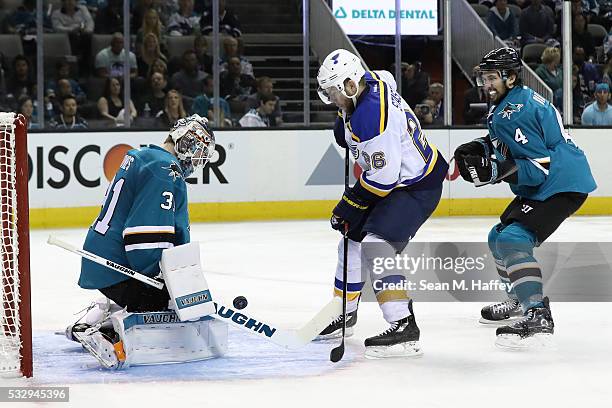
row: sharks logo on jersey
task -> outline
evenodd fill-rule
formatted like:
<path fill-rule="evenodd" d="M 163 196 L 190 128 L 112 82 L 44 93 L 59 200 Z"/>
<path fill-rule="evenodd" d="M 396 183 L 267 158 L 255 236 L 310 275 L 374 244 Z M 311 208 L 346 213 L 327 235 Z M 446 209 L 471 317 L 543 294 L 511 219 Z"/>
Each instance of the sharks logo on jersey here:
<path fill-rule="evenodd" d="M 182 177 L 182 171 L 180 167 L 177 163 L 173 162 L 168 166 L 166 167 L 162 167 L 162 169 L 167 170 L 169 171 L 168 176 L 172 177 L 175 182 L 177 179 Z"/>
<path fill-rule="evenodd" d="M 516 104 L 508 102 L 506 106 L 497 114 L 502 116 L 502 118 L 506 118 L 510 120 L 511 119 L 511 115 L 516 112 L 516 113 L 520 112 L 524 105 L 522 104 Z"/>

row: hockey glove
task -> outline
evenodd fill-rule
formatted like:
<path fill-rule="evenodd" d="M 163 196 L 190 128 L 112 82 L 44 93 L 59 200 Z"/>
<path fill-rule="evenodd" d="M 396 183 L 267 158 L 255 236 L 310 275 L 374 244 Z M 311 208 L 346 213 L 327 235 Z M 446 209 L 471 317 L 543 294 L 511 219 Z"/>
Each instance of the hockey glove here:
<path fill-rule="evenodd" d="M 492 152 L 492 146 L 488 137 L 479 138 L 467 143 L 461 145 L 454 151 L 454 158 L 462 178 L 466 181 L 473 182 L 472 178 L 466 165 L 465 164 L 465 157 L 472 155 L 484 157 L 490 157 Z"/>
<path fill-rule="evenodd" d="M 344 229 L 344 224 L 348 222 L 349 228 L 356 227 L 362 220 L 368 207 L 367 202 L 354 193 L 349 187 L 343 195 L 341 199 L 334 209 L 330 221 L 332 229 L 334 229 L 342 232 Z"/>
<path fill-rule="evenodd" d="M 515 183 L 518 181 L 517 166 L 513 160 L 498 161 L 497 159 L 493 159 L 476 155 L 469 155 L 464 158 L 465 166 L 468 170 L 470 177 L 470 181 L 474 183 L 476 187 L 488 184 L 498 183 L 502 181 L 506 181 L 510 183 Z"/>

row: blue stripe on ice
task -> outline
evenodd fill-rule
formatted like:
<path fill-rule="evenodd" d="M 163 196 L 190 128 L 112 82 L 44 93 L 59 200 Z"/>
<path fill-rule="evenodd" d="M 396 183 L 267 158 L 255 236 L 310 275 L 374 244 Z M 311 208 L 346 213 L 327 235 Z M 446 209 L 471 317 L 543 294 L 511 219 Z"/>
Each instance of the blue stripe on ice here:
<path fill-rule="evenodd" d="M 190 363 L 148 366 L 137 366 L 118 371 L 110 371 L 101 368 L 97 361 L 78 344 L 50 331 L 34 331 L 33 341 L 34 375 L 37 384 L 61 384 L 130 382 L 220 380 L 316 376 L 330 372 L 354 360 L 362 351 L 360 346 L 347 344 L 347 350 L 340 366 L 332 364 L 329 360 L 329 352 L 338 342 L 324 342 L 312 343 L 302 349 L 289 351 L 243 331 L 230 327 L 229 332 L 228 351 L 225 357 Z"/>

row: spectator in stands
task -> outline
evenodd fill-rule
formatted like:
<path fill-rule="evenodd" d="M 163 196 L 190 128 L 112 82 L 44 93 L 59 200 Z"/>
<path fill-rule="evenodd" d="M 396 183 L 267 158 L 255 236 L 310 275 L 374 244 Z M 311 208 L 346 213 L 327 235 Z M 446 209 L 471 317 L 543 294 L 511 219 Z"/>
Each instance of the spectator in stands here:
<path fill-rule="evenodd" d="M 265 94 L 261 96 L 259 107 L 251 109 L 238 121 L 242 127 L 270 127 L 272 122 L 272 114 L 274 111 L 276 105 L 277 97 L 273 94 Z"/>
<path fill-rule="evenodd" d="M 443 106 L 444 86 L 440 83 L 432 83 L 429 88 L 429 99 L 433 100 L 434 104 L 432 108 L 432 112 L 434 124 L 441 124 L 443 121 L 444 110 Z"/>
<path fill-rule="evenodd" d="M 136 38 L 136 48 L 140 49 L 141 46 L 146 35 L 151 33 L 151 34 L 155 35 L 157 39 L 160 46 L 160 50 L 165 54 L 167 50 L 164 33 L 164 28 L 161 22 L 158 12 L 154 8 L 150 8 L 145 12 L 143 21 L 142 25 L 138 31 Z"/>
<path fill-rule="evenodd" d="M 5 27 L 6 33 L 10 34 L 31 35 L 36 33 L 36 0 L 24 0 L 23 5 L 19 6 L 16 10 L 9 15 L 6 20 Z M 43 21 L 43 27 L 45 32 L 52 31 L 52 23 L 47 13 L 45 13 Z"/>
<path fill-rule="evenodd" d="M 97 101 L 98 112 L 102 118 L 111 120 L 114 126 L 123 126 L 125 120 L 124 113 L 123 94 L 121 84 L 117 78 L 109 77 L 106 81 L 104 93 Z M 130 99 L 130 113 L 132 120 L 136 118 L 137 114 L 137 111 L 132 101 Z"/>
<path fill-rule="evenodd" d="M 181 94 L 176 89 L 171 89 L 166 95 L 165 108 L 156 115 L 159 126 L 165 129 L 172 127 L 176 121 L 187 116 L 186 110 L 184 108 Z"/>
<path fill-rule="evenodd" d="M 77 102 L 73 95 L 68 95 L 63 100 L 61 105 L 62 107 L 60 114 L 50 120 L 49 125 L 52 128 L 56 129 L 75 130 L 88 128 L 88 123 L 81 117 L 77 115 L 78 107 Z"/>
<path fill-rule="evenodd" d="M 203 79 L 202 94 L 198 96 L 193 100 L 193 104 L 191 108 L 191 114 L 196 113 L 203 117 L 207 117 L 211 122 L 214 116 L 213 111 L 214 98 L 213 97 L 213 79 L 212 74 Z M 222 117 L 221 122 L 223 122 L 224 118 L 228 118 L 231 116 L 229 104 L 224 98 L 219 98 L 219 108 L 221 109 Z"/>
<path fill-rule="evenodd" d="M 221 60 L 222 70 L 227 70 L 228 62 L 230 58 L 235 57 L 239 58 L 241 63 L 241 74 L 248 75 L 254 77 L 252 64 L 245 58 L 240 55 L 239 48 L 239 43 L 237 39 L 233 37 L 226 37 L 223 41 L 224 55 Z"/>
<path fill-rule="evenodd" d="M 611 87 L 612 87 L 612 56 L 609 55 L 605 65 L 604 66 L 602 72 L 603 76 L 602 81 L 606 83 Z"/>
<path fill-rule="evenodd" d="M 95 33 L 102 34 L 112 34 L 116 32 L 123 32 L 123 0 L 108 0 L 107 6 L 101 9 L 96 13 L 95 24 Z"/>
<path fill-rule="evenodd" d="M 219 32 L 235 37 L 240 37 L 242 33 L 241 34 L 240 24 L 235 13 L 229 9 L 226 8 L 226 0 L 219 0 L 219 17 L 220 15 L 219 28 Z M 204 12 L 200 21 L 201 33 L 204 35 L 209 35 L 212 31 L 212 24 L 213 20 L 212 15 L 212 3 L 210 8 Z"/>
<path fill-rule="evenodd" d="M 401 70 L 402 74 L 401 81 L 401 90 L 402 96 L 412 109 L 425 98 L 427 97 L 430 83 L 430 75 L 422 69 L 422 65 L 420 61 L 416 61 L 415 63 L 411 64 L 404 62 L 401 63 Z M 395 72 L 395 67 L 393 64 L 391 72 Z"/>
<path fill-rule="evenodd" d="M 17 112 L 23 114 L 27 121 L 28 125 L 28 129 L 40 129 L 39 124 L 37 121 L 37 116 L 34 110 L 34 106 L 31 97 L 27 95 L 22 95 L 18 100 L 18 107 Z"/>
<path fill-rule="evenodd" d="M 191 105 L 192 99 L 199 95 L 199 93 L 202 88 L 202 80 L 206 77 L 206 73 L 198 69 L 198 61 L 195 51 L 191 50 L 188 50 L 183 53 L 182 60 L 182 69 L 174 74 L 171 79 L 171 84 L 173 88 L 178 90 L 183 96 L 188 98 L 189 105 Z"/>
<path fill-rule="evenodd" d="M 65 33 L 86 33 L 91 34 L 94 30 L 94 22 L 87 8 L 82 5 L 77 5 L 77 0 L 62 0 L 62 7 L 54 11 L 51 16 L 53 28 L 56 32 Z"/>
<path fill-rule="evenodd" d="M 221 96 L 225 98 L 230 104 L 232 112 L 239 113 L 244 112 L 247 97 L 252 93 L 255 88 L 255 82 L 254 78 L 248 75 L 241 74 L 241 66 L 240 59 L 236 57 L 231 57 L 228 62 L 228 70 L 220 73 L 220 88 Z"/>
<path fill-rule="evenodd" d="M 146 77 L 151 68 L 152 65 L 155 61 L 160 60 L 167 64 L 167 59 L 164 54 L 161 54 L 160 45 L 156 36 L 152 33 L 147 33 L 139 51 L 139 55 L 137 59 L 138 65 L 138 75 L 141 77 Z"/>
<path fill-rule="evenodd" d="M 168 34 L 174 36 L 183 36 L 194 35 L 199 32 L 199 22 L 200 18 L 194 11 L 194 0 L 178 0 L 179 10 L 170 17 L 168 24 Z"/>
<path fill-rule="evenodd" d="M 560 50 L 555 47 L 548 47 L 543 52 L 541 58 L 542 63 L 537 67 L 535 71 L 542 80 L 550 87 L 553 92 L 562 87 L 563 82 L 562 67 L 560 64 Z"/>
<path fill-rule="evenodd" d="M 487 25 L 492 32 L 503 40 L 507 40 L 516 37 L 518 33 L 517 26 L 517 21 L 516 17 L 507 6 L 508 2 L 507 0 L 497 0 L 493 3 L 496 4 L 490 10 L 487 17 Z"/>
<path fill-rule="evenodd" d="M 250 95 L 246 100 L 246 109 L 257 109 L 260 105 L 263 95 L 273 94 L 273 83 L 270 77 L 264 76 L 257 79 L 257 92 Z M 274 111 L 271 115 L 271 119 L 270 126 L 272 127 L 281 126 L 283 122 L 282 118 L 282 114 L 280 106 L 280 100 L 277 98 Z"/>
<path fill-rule="evenodd" d="M 595 101 L 586 107 L 582 113 L 581 122 L 583 126 L 608 126 L 612 125 L 612 108 L 608 103 L 610 95 L 610 86 L 606 83 L 600 83 L 596 85 L 595 94 Z"/>
<path fill-rule="evenodd" d="M 579 85 L 583 93 L 589 96 L 593 95 L 595 84 L 602 81 L 595 65 L 588 62 L 587 63 L 584 49 L 579 46 L 573 47 L 573 64 L 577 66 L 578 70 L 578 75 Z"/>
<path fill-rule="evenodd" d="M 146 12 L 150 9 L 155 9 L 157 12 L 163 26 L 167 26 L 168 20 L 178 9 L 177 2 L 173 1 L 145 0 L 136 0 L 136 4 L 132 11 L 132 28 L 134 33 L 142 26 Z"/>
<path fill-rule="evenodd" d="M 430 98 L 426 98 L 420 104 L 416 104 L 414 111 L 421 125 L 429 125 L 434 124 L 434 118 L 433 114 L 435 107 L 435 102 Z"/>
<path fill-rule="evenodd" d="M 581 90 L 578 77 L 578 68 L 574 65 L 572 76 L 572 96 L 573 124 L 580 124 L 581 120 L 581 115 L 585 105 L 585 101 L 589 100 L 588 95 L 584 95 Z M 559 88 L 553 95 L 553 103 L 564 116 L 563 105 L 563 89 Z"/>
<path fill-rule="evenodd" d="M 196 56 L 198 60 L 198 69 L 199 69 L 205 72 L 212 73 L 212 65 L 213 61 L 212 57 L 208 53 L 208 45 L 206 37 L 198 35 L 194 39 L 194 49 Z"/>
<path fill-rule="evenodd" d="M 577 14 L 573 16 L 572 37 L 572 46 L 575 47 L 579 46 L 584 49 L 588 60 L 595 56 L 595 44 L 592 36 L 590 32 L 586 29 L 587 24 L 586 17 L 582 14 Z"/>
<path fill-rule="evenodd" d="M 607 31 L 610 31 L 612 24 L 612 0 L 597 0 L 600 8 L 599 15 L 596 19 L 595 17 L 591 19 L 590 23 L 594 23 L 599 24 L 605 27 Z"/>
<path fill-rule="evenodd" d="M 110 46 L 103 49 L 96 55 L 95 62 L 96 74 L 100 77 L 123 77 L 123 69 L 125 60 L 124 39 L 123 34 L 119 32 L 112 35 Z M 130 76 L 134 78 L 137 73 L 137 62 L 135 54 L 130 51 L 129 58 Z"/>
<path fill-rule="evenodd" d="M 80 62 L 79 66 L 81 75 L 89 73 L 89 64 L 91 52 L 91 36 L 94 30 L 94 22 L 87 8 L 82 5 L 77 5 L 77 0 L 62 0 L 62 7 L 54 11 L 51 16 L 52 24 L 54 30 L 59 33 L 68 33 L 72 52 L 76 56 Z"/>
<path fill-rule="evenodd" d="M 54 88 L 48 88 L 46 92 L 47 101 L 51 103 L 52 110 L 50 112 L 47 107 L 46 114 L 53 116 L 61 112 L 61 105 L 65 97 L 73 95 L 76 100 L 78 105 L 83 104 L 86 100 L 85 94 L 81 90 L 81 94 L 78 96 L 75 94 L 70 81 L 64 78 L 57 81 L 57 86 Z"/>
<path fill-rule="evenodd" d="M 522 37 L 523 44 L 533 43 L 536 42 L 543 43 L 545 42 L 554 35 L 554 17 L 547 8 L 542 6 L 542 0 L 532 0 L 530 5 L 522 11 L 519 21 L 519 31 Z"/>
<path fill-rule="evenodd" d="M 151 77 L 152 74 L 157 72 L 162 74 L 165 77 L 169 76 L 168 75 L 168 70 L 167 65 L 163 60 L 159 59 L 156 59 L 150 67 L 147 77 Z"/>
<path fill-rule="evenodd" d="M 7 96 L 12 96 L 16 99 L 23 95 L 34 96 L 34 91 L 36 84 L 35 80 L 32 77 L 30 70 L 30 64 L 27 58 L 22 55 L 18 55 L 13 59 L 12 70 L 12 74 L 6 82 L 6 88 Z"/>
<path fill-rule="evenodd" d="M 214 123 L 214 115 L 213 108 L 214 100 L 213 95 L 214 91 L 213 84 L 213 76 L 207 76 L 203 82 L 203 93 L 194 99 L 191 111 L 192 114 L 198 114 L 203 117 L 207 117 L 214 125 L 212 126 L 223 127 L 232 125 L 230 118 L 231 115 L 229 103 L 223 98 L 219 98 L 219 105 L 221 112 L 220 121 L 220 125 L 218 126 Z"/>
<path fill-rule="evenodd" d="M 154 72 L 151 75 L 147 83 L 147 87 L 138 101 L 138 111 L 141 112 L 143 117 L 155 117 L 159 112 L 164 110 L 166 95 L 165 89 L 167 85 L 167 79 L 162 73 Z"/>
<path fill-rule="evenodd" d="M 58 82 L 63 79 L 67 80 L 69 82 L 71 90 L 69 93 L 72 93 L 76 98 L 79 104 L 83 102 L 87 98 L 85 93 L 77 81 L 73 77 L 71 73 L 71 65 L 66 59 L 62 59 L 56 63 L 55 78 L 48 81 L 46 87 L 47 93 L 51 90 L 53 90 L 57 96 L 58 90 Z"/>

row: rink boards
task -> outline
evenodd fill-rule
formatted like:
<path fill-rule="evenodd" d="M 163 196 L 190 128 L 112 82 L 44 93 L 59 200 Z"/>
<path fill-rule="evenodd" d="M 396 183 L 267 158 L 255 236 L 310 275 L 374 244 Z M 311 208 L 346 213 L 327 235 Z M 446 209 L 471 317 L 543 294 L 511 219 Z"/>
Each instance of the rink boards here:
<path fill-rule="evenodd" d="M 232 130 L 215 132 L 217 142 L 216 153 L 208 166 L 188 180 L 191 222 L 326 218 L 344 189 L 344 150 L 334 144 L 332 130 L 264 130 Z M 98 213 L 106 189 L 127 150 L 149 144 L 161 144 L 168 133 L 156 132 L 121 131 L 116 132 L 60 133 L 31 133 L 27 141 L 30 163 L 29 194 L 30 202 L 30 222 L 32 227 L 88 226 Z M 500 184 L 476 189 L 461 179 L 453 161 L 444 186 L 442 201 L 435 212 L 436 216 L 463 215 L 498 215 L 512 196 L 507 184 Z M 578 213 L 586 215 L 612 215 L 612 172 L 606 148 L 610 141 L 608 129 L 570 129 L 571 136 L 586 153 L 599 187 Z M 486 134 L 486 129 L 430 129 L 426 134 L 429 142 L 437 146 L 448 161 L 457 145 Z M 359 174 L 359 167 L 351 163 L 351 185 Z"/>

